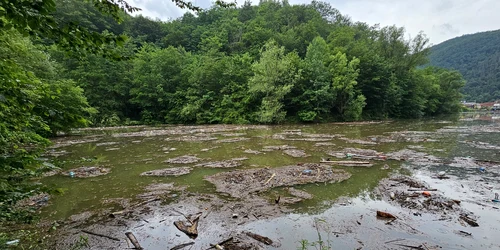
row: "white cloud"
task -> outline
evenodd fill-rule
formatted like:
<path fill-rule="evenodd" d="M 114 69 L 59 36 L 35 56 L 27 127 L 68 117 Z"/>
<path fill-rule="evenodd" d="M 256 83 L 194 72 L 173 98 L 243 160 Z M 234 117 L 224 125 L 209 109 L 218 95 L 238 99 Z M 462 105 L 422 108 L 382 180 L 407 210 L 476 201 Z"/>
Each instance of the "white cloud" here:
<path fill-rule="evenodd" d="M 490 30 L 500 29 L 500 16 L 498 12 L 500 8 L 500 1 L 496 0 L 323 0 L 340 10 L 342 14 L 350 16 L 352 20 L 365 22 L 369 24 L 391 25 L 402 26 L 406 28 L 409 36 L 414 36 L 422 31 L 428 36 L 433 44 L 461 35 Z M 181 16 L 186 11 L 177 7 L 170 0 L 130 0 L 130 3 L 144 10 L 140 13 L 146 16 L 167 20 Z M 212 5 L 212 1 L 206 0 L 192 0 L 193 4 L 206 8 Z M 292 4 L 301 4 L 311 2 L 306 0 L 288 0 Z M 238 4 L 243 4 L 244 0 L 237 0 Z M 260 0 L 252 0 L 255 5 Z"/>

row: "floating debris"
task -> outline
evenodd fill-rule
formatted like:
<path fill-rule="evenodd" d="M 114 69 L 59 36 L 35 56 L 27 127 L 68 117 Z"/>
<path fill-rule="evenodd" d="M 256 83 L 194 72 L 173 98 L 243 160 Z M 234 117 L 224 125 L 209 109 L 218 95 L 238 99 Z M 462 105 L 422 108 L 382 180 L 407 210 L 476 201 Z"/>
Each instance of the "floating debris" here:
<path fill-rule="evenodd" d="M 269 169 L 250 169 L 219 173 L 211 176 L 206 176 L 205 179 L 214 184 L 218 192 L 222 192 L 227 193 L 234 197 L 243 197 L 251 193 L 270 189 L 272 187 L 287 186 L 291 186 L 299 184 L 315 183 L 320 182 L 339 182 L 350 178 L 351 174 L 341 169 L 333 169 L 327 165 L 309 163 L 301 165 L 295 165 Z M 311 174 L 303 174 L 303 170 L 310 170 Z"/>
<path fill-rule="evenodd" d="M 192 171 L 192 168 L 188 167 L 174 167 L 172 168 L 168 168 L 155 170 L 144 172 L 139 175 L 144 176 L 155 176 L 159 177 L 164 176 L 179 176 L 183 175 L 188 174 Z"/>
<path fill-rule="evenodd" d="M 201 159 L 195 156 L 189 155 L 183 155 L 185 156 L 181 156 L 169 159 L 165 161 L 166 163 L 183 164 L 188 164 L 195 163 L 201 160 Z"/>
<path fill-rule="evenodd" d="M 62 172 L 63 175 L 72 176 L 70 177 L 85 178 L 94 177 L 104 175 L 110 173 L 110 168 L 106 168 L 99 166 L 95 167 L 93 166 L 91 167 L 83 166 L 81 167 Z"/>

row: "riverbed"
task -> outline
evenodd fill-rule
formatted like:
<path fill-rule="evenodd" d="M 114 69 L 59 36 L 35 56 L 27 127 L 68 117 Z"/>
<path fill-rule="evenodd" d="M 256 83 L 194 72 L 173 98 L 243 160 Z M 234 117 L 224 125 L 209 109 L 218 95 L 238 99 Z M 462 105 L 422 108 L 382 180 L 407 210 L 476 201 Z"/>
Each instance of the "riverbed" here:
<path fill-rule="evenodd" d="M 262 126 L 252 125 L 228 125 L 95 128 L 75 131 L 69 136 L 57 138 L 45 157 L 62 168 L 41 180 L 44 184 L 63 189 L 64 194 L 51 196 L 48 205 L 41 210 L 43 221 L 60 221 L 59 237 L 55 245 L 61 249 L 71 247 L 83 235 L 88 238 L 90 249 L 123 249 L 129 247 L 124 232 L 133 232 L 143 249 L 169 249 L 184 243 L 194 242 L 185 249 L 204 249 L 230 238 L 239 239 L 242 249 L 318 249 L 322 246 L 339 249 L 447 249 L 499 249 L 500 243 L 496 238 L 500 233 L 500 205 L 492 201 L 495 193 L 500 191 L 500 120 L 490 115 L 467 114 L 457 118 L 398 121 Z M 426 202 L 420 191 L 409 191 L 412 187 L 385 184 L 398 176 L 406 176 L 432 189 L 431 196 L 458 202 L 450 209 L 408 208 L 409 198 L 398 203 L 399 197 L 415 196 L 414 204 Z M 198 234 L 195 240 L 179 230 L 173 222 L 190 219 L 190 214 L 199 216 Z M 270 245 L 247 236 L 248 231 L 273 240 Z M 369 162 L 369 166 L 338 166 L 339 161 Z M 387 212 L 398 218 L 393 221 L 377 217 L 377 211 Z M 465 215 L 471 217 L 480 226 L 474 227 L 460 219 Z M 115 237 L 118 241 L 86 233 L 82 230 Z M 97 175 L 84 176 L 90 168 Z"/>

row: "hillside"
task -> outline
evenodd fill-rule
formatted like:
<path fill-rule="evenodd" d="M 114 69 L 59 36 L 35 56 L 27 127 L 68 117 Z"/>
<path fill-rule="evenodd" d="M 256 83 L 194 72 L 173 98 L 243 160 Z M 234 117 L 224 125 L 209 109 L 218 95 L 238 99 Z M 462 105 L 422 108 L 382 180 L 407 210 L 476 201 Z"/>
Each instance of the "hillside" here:
<path fill-rule="evenodd" d="M 481 102 L 491 101 L 500 99 L 500 30 L 484 32 L 470 35 L 466 35 L 446 41 L 431 48 L 430 63 L 434 66 L 455 69 L 462 73 L 467 82 L 462 90 L 467 100 Z"/>

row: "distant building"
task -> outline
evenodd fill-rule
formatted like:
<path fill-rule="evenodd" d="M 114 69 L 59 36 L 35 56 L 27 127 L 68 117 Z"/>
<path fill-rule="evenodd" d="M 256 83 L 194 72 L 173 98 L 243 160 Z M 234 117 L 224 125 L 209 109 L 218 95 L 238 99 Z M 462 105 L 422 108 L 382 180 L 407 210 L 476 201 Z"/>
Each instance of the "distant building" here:
<path fill-rule="evenodd" d="M 485 109 L 492 110 L 500 110 L 500 102 L 498 101 L 494 101 L 496 102 L 490 102 L 480 103 L 481 107 Z"/>

